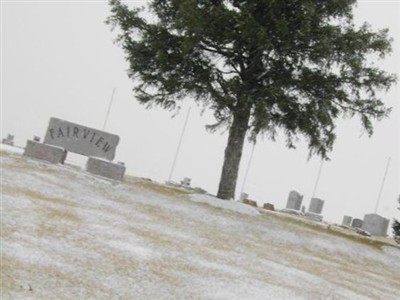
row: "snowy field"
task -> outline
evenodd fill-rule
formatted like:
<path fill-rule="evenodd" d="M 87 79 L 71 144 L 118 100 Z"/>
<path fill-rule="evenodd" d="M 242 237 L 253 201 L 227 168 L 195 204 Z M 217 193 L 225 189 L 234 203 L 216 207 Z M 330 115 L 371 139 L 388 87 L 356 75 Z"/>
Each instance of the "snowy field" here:
<path fill-rule="evenodd" d="M 194 194 L 187 191 L 128 176 L 122 184 L 95 177 L 70 165 L 58 166 L 32 160 L 4 148 L 1 152 L 2 191 L 1 210 L 1 299 L 386 299 L 400 299 L 400 250 L 396 247 L 332 233 L 326 229 L 305 224 L 275 213 L 266 213 L 241 203 L 219 200 L 210 196 Z"/>

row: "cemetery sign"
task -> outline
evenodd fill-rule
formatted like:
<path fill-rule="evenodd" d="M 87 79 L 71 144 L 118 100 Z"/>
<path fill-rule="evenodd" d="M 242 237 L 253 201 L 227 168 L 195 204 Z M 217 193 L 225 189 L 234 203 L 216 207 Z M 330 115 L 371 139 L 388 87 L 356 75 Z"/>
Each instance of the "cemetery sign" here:
<path fill-rule="evenodd" d="M 88 156 L 104 158 L 110 161 L 114 159 L 116 148 L 119 142 L 119 136 L 66 121 L 55 118 L 50 118 L 49 125 L 45 136 L 44 143 L 61 147 L 68 151 Z"/>

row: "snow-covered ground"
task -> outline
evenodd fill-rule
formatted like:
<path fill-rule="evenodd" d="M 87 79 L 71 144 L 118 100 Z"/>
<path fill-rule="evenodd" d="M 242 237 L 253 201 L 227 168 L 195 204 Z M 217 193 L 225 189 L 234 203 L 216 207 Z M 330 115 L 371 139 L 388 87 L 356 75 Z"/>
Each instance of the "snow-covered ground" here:
<path fill-rule="evenodd" d="M 70 165 L 58 166 L 32 160 L 2 148 L 1 155 L 2 180 L 1 223 L 1 299 L 400 299 L 400 249 L 340 235 L 319 227 L 314 227 L 274 213 L 262 213 L 256 209 L 241 203 L 219 200 L 210 196 L 197 194 L 145 180 L 128 176 L 122 184 L 92 176 Z"/>

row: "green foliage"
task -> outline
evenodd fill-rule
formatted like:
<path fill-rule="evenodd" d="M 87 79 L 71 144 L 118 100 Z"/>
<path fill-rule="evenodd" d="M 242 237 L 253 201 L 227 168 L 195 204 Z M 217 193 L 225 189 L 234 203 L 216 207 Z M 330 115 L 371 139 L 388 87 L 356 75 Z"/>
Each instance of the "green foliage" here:
<path fill-rule="evenodd" d="M 364 129 L 371 135 L 373 130 L 371 120 L 384 118 L 390 111 L 376 95 L 376 91 L 387 90 L 395 80 L 395 76 L 384 72 L 367 59 L 371 53 L 382 59 L 391 49 L 387 30 L 372 31 L 366 23 L 358 29 L 352 21 L 352 10 L 355 0 L 316 1 L 308 0 L 243 1 L 233 0 L 150 0 L 149 8 L 153 16 L 151 22 L 143 16 L 143 10 L 130 8 L 118 0 L 110 0 L 111 12 L 108 23 L 120 29 L 118 40 L 125 52 L 130 65 L 129 76 L 138 82 L 135 92 L 139 101 L 148 105 L 157 104 L 169 109 L 175 107 L 176 102 L 186 97 L 192 97 L 214 111 L 217 122 L 212 128 L 231 124 L 233 116 L 250 111 L 249 130 L 253 138 L 263 132 L 273 139 L 279 131 L 286 133 L 288 147 L 294 147 L 297 136 L 304 136 L 308 142 L 310 153 L 326 157 L 335 140 L 335 120 L 340 117 L 358 115 Z"/>

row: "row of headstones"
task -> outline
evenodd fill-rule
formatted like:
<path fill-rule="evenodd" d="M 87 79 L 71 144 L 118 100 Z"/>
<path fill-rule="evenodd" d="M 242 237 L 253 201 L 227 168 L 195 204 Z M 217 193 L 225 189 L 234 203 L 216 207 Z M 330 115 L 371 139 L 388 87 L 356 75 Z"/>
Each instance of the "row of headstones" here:
<path fill-rule="evenodd" d="M 257 202 L 257 201 L 249 199 L 248 196 L 250 196 L 246 193 L 242 192 L 240 196 L 238 201 L 243 203 L 254 207 L 258 207 Z M 275 211 L 275 208 L 273 204 L 269 203 L 264 203 L 263 206 L 260 207 L 267 210 Z"/>
<path fill-rule="evenodd" d="M 360 229 L 370 234 L 380 236 L 386 236 L 389 225 L 389 219 L 383 217 L 379 215 L 374 213 L 375 214 L 366 214 L 363 220 L 357 218 L 353 218 L 350 216 L 343 216 L 342 226 L 350 227 L 356 229 Z"/>
<path fill-rule="evenodd" d="M 366 214 L 363 220 L 357 218 L 353 218 L 349 216 L 344 216 L 342 224 L 347 227 L 351 227 L 356 229 L 360 229 L 370 234 L 380 236 L 386 236 L 390 220 L 376 214 Z M 296 191 L 290 191 L 288 198 L 286 208 L 280 211 L 287 213 L 301 215 L 320 221 L 322 221 L 323 218 L 321 214 L 324 206 L 324 200 L 317 198 L 312 198 L 307 213 L 304 208 L 306 207 L 302 206 L 303 196 Z M 253 206 L 257 206 L 256 202 L 248 199 L 247 200 L 248 194 L 242 193 L 240 200 L 242 202 Z M 264 208 L 274 210 L 272 205 L 268 203 L 264 204 Z"/>
<path fill-rule="evenodd" d="M 14 146 L 14 135 L 8 134 L 7 137 L 2 139 L 2 144 L 11 145 L 9 146 Z"/>
<path fill-rule="evenodd" d="M 322 220 L 322 215 L 319 215 L 322 211 L 324 200 L 316 198 L 312 198 L 309 208 L 307 212 L 305 211 L 305 207 L 301 205 L 303 198 L 304 197 L 295 191 L 290 191 L 288 199 L 287 204 L 285 209 L 279 210 L 282 212 L 299 215 L 303 215 L 310 218 L 320 221 Z M 239 200 L 238 201 L 251 206 L 258 207 L 257 202 L 248 198 L 249 195 L 246 193 L 241 193 Z M 270 203 L 264 203 L 262 207 L 267 210 L 270 210 L 274 211 L 275 209 L 274 205 Z"/>
<path fill-rule="evenodd" d="M 64 164 L 66 157 L 68 152 L 64 148 L 56 146 L 43 143 L 40 142 L 40 138 L 36 137 L 35 136 L 34 140 L 28 140 L 23 155 L 32 158 L 48 162 L 54 164 Z M 103 177 L 119 181 L 122 181 L 126 170 L 125 164 L 121 162 L 115 163 L 94 157 L 88 157 L 87 163 L 85 168 L 87 172 Z"/>
<path fill-rule="evenodd" d="M 363 220 L 346 216 L 343 219 L 342 225 L 362 230 L 370 234 L 380 236 L 386 236 L 390 220 L 376 214 L 366 214 Z M 301 211 L 306 216 L 317 219 L 322 220 L 322 216 L 320 215 L 323 209 L 324 201 L 320 199 L 316 198 L 312 198 L 310 204 L 308 212 L 304 212 L 304 206 L 300 206 L 304 197 L 295 191 L 291 191 L 289 195 L 286 208 L 285 212 Z"/>
<path fill-rule="evenodd" d="M 320 221 L 323 219 L 322 212 L 325 201 L 321 199 L 317 198 L 312 198 L 307 212 L 305 209 L 305 207 L 302 203 L 304 196 L 296 191 L 290 191 L 289 194 L 286 206 L 286 208 L 282 210 L 283 212 L 300 215 L 303 215 L 309 218 L 314 219 Z"/>

